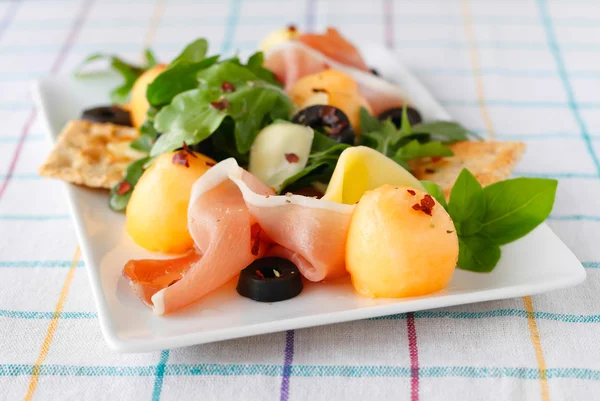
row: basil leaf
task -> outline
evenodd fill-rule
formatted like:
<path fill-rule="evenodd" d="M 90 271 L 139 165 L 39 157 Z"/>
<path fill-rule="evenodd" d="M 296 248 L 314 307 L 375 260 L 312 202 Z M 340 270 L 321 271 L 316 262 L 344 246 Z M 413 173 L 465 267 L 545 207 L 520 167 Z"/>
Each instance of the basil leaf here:
<path fill-rule="evenodd" d="M 448 210 L 448 206 L 445 198 L 444 193 L 440 186 L 433 182 L 425 180 L 420 181 L 424 187 L 427 193 L 437 200 L 437 202 L 444 207 L 444 209 Z"/>
<path fill-rule="evenodd" d="M 422 123 L 418 124 L 413 127 L 413 133 L 426 133 L 431 135 L 434 139 L 439 140 L 444 143 L 450 143 L 469 140 L 469 136 L 472 136 L 480 140 L 483 140 L 480 136 L 470 131 L 458 123 L 449 121 L 435 121 L 437 122 Z"/>
<path fill-rule="evenodd" d="M 486 201 L 481 184 L 477 180 L 467 169 L 463 169 L 457 179 L 451 191 L 448 207 L 448 211 L 456 227 L 459 236 L 467 236 L 475 234 L 480 230 L 486 210 Z"/>
<path fill-rule="evenodd" d="M 210 67 L 218 61 L 219 56 L 214 56 L 200 61 L 191 63 L 183 61 L 173 63 L 154 80 L 147 88 L 146 96 L 149 103 L 154 106 L 159 106 L 169 104 L 177 94 L 193 89 L 198 87 L 197 74 L 202 70 Z"/>
<path fill-rule="evenodd" d="M 120 212 L 124 212 L 131 196 L 133 189 L 139 180 L 151 158 L 147 157 L 131 162 L 126 170 L 124 179 L 111 189 L 109 199 L 109 205 L 112 210 Z M 132 188 L 124 194 L 118 194 L 117 192 L 120 186 L 123 181 L 126 181 Z"/>
<path fill-rule="evenodd" d="M 452 150 L 440 142 L 430 142 L 422 144 L 416 139 L 399 148 L 395 155 L 395 158 L 401 159 L 406 161 L 417 158 L 428 157 L 441 157 L 452 156 L 453 154 Z"/>
<path fill-rule="evenodd" d="M 480 235 L 472 236 L 459 236 L 459 248 L 458 267 L 462 269 L 477 272 L 488 272 L 492 271 L 498 262 L 501 256 L 501 252 L 500 247 L 487 237 Z"/>
<path fill-rule="evenodd" d="M 544 221 L 549 215 L 553 206 L 558 182 L 556 180 L 533 178 L 518 178 L 503 181 L 493 184 L 483 189 L 487 209 L 482 222 L 481 233 L 493 239 L 495 243 L 502 245 L 516 240 L 527 234 Z"/>
<path fill-rule="evenodd" d="M 380 120 L 373 116 L 362 106 L 360 109 L 360 128 L 363 133 L 368 133 L 376 131 L 380 131 L 382 127 Z"/>
<path fill-rule="evenodd" d="M 182 52 L 173 60 L 171 64 L 178 62 L 196 63 L 202 61 L 205 57 L 208 50 L 208 43 L 205 39 L 199 38 L 194 41 L 186 46 Z"/>

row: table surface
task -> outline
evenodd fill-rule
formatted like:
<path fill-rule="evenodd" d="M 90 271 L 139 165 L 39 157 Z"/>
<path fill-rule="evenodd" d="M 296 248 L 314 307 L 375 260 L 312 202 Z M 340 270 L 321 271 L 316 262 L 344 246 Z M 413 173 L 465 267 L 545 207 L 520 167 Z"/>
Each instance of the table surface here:
<path fill-rule="evenodd" d="M 125 399 L 130 400 L 224 399 L 271 400 L 483 400 L 592 400 L 600 395 L 600 212 L 597 199 L 600 189 L 600 0 L 503 1 L 479 0 L 370 1 L 186 0 L 24 0 L 0 2 L 0 279 L 0 400 L 36 399 L 41 400 Z M 560 182 L 550 226 L 584 263 L 589 279 L 576 288 L 543 295 L 393 316 L 383 319 L 339 324 L 153 353 L 124 355 L 111 352 L 102 340 L 90 289 L 60 182 L 38 178 L 35 170 L 50 149 L 29 92 L 30 81 L 49 74 L 69 73 L 87 55 L 95 51 L 115 52 L 136 60 L 145 46 L 154 48 L 162 60 L 170 60 L 192 37 L 209 37 L 213 52 L 249 54 L 265 34 L 290 22 L 307 31 L 335 25 L 352 40 L 378 40 L 393 48 L 458 121 L 490 138 L 526 141 L 528 150 L 514 175 L 558 178 Z"/>

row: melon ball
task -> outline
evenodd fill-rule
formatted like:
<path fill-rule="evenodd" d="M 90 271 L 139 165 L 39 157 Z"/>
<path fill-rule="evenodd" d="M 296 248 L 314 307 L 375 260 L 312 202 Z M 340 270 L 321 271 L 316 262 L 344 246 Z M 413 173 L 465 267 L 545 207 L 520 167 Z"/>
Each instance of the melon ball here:
<path fill-rule="evenodd" d="M 182 253 L 193 247 L 194 243 L 188 230 L 187 211 L 193 184 L 216 162 L 200 153 L 194 153 L 195 157 L 188 153 L 186 158 L 188 166 L 175 162 L 174 156 L 179 153 L 186 157 L 185 151 L 166 153 L 157 158 L 151 166 L 141 176 L 133 191 L 126 210 L 126 231 L 137 244 L 149 250 L 167 253 Z"/>
<path fill-rule="evenodd" d="M 354 210 L 349 227 L 346 248 L 346 265 L 351 277 L 354 288 L 361 295 L 374 298 L 382 297 L 395 298 L 426 295 L 444 289 L 451 280 L 457 262 L 459 246 L 455 227 L 447 211 L 429 195 L 421 190 L 408 187 L 384 185 L 374 190 L 365 192 Z"/>
<path fill-rule="evenodd" d="M 128 107 L 130 112 L 132 123 L 135 128 L 140 128 L 145 121 L 147 112 L 150 106 L 149 102 L 147 101 L 146 94 L 147 88 L 156 78 L 159 75 L 165 70 L 167 66 L 163 64 L 159 64 L 141 74 L 135 82 L 131 92 L 131 99 Z"/>

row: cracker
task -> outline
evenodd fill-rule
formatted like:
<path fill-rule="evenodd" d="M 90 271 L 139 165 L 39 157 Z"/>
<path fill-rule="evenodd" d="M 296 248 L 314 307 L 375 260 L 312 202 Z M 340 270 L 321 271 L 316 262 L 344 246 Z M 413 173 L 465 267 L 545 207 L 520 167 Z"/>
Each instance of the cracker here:
<path fill-rule="evenodd" d="M 446 157 L 434 162 L 431 158 L 426 158 L 409 162 L 413 173 L 418 179 L 432 181 L 440 185 L 447 199 L 452 187 L 463 168 L 467 168 L 476 178 L 484 186 L 509 178 L 515 166 L 519 161 L 525 149 L 525 144 L 521 142 L 465 141 L 449 145 L 455 155 L 451 157 Z"/>
<path fill-rule="evenodd" d="M 41 176 L 60 179 L 72 183 L 95 188 L 110 188 L 117 184 L 124 176 L 126 168 L 130 162 L 144 156 L 144 154 L 130 149 L 129 145 L 131 141 L 139 136 L 138 132 L 135 128 L 105 123 L 98 123 L 76 120 L 68 123 L 59 136 L 54 148 L 38 171 Z"/>

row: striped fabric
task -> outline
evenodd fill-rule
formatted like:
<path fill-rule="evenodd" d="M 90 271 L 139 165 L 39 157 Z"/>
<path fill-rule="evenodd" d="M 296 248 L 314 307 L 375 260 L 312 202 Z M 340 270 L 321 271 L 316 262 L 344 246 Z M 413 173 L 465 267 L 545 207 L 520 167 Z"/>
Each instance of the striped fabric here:
<path fill-rule="evenodd" d="M 597 199 L 600 189 L 600 0 L 425 0 L 419 1 L 285 0 L 0 0 L 0 400 L 179 400 L 183 399 L 266 400 L 595 400 L 600 398 L 600 212 Z M 491 138 L 526 141 L 529 147 L 516 175 L 559 178 L 560 184 L 550 225 L 586 266 L 589 279 L 577 288 L 531 297 L 435 310 L 300 330 L 155 353 L 123 355 L 109 351 L 102 339 L 86 275 L 60 183 L 38 178 L 35 170 L 50 149 L 28 91 L 29 81 L 48 74 L 69 73 L 84 56 L 95 51 L 116 52 L 136 61 L 145 46 L 152 46 L 164 61 L 174 56 L 184 43 L 199 35 L 209 38 L 213 51 L 248 54 L 267 32 L 292 22 L 305 31 L 335 24 L 352 40 L 378 40 L 395 49 L 458 121 Z"/>

